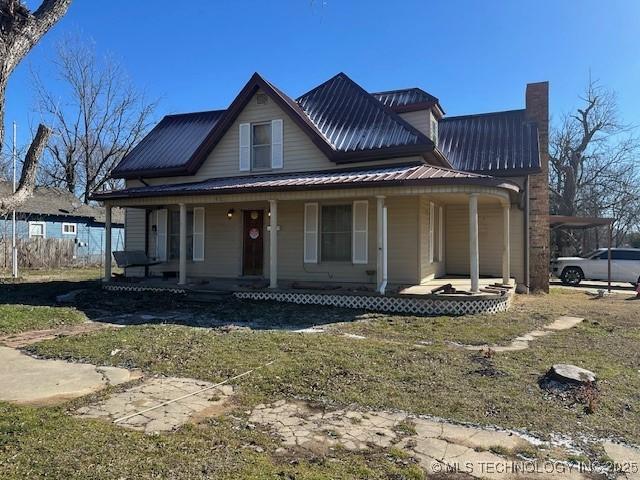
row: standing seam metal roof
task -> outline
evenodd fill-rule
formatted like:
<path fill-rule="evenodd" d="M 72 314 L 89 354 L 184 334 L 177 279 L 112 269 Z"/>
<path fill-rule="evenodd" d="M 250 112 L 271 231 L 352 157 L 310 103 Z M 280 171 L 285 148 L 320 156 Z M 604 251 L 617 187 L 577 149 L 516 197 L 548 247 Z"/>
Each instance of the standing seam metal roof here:
<path fill-rule="evenodd" d="M 538 136 L 538 130 L 535 122 L 527 121 L 525 109 L 445 118 L 439 122 L 439 148 L 456 169 L 472 172 L 480 172 L 495 175 L 513 174 L 517 172 L 539 171 L 540 167 Z"/>
<path fill-rule="evenodd" d="M 325 188 L 354 188 L 372 186 L 378 186 L 448 184 L 474 184 L 504 188 L 514 191 L 520 190 L 516 185 L 489 176 L 459 171 L 423 164 L 406 165 L 350 170 L 312 172 L 274 175 L 275 174 L 239 177 L 215 178 L 197 182 L 178 184 L 154 185 L 130 188 L 108 192 L 97 192 L 92 199 L 100 200 L 137 197 L 200 194 L 244 193 L 272 191 L 320 189 Z"/>
<path fill-rule="evenodd" d="M 146 170 L 150 168 L 165 169 L 180 168 L 189 161 L 196 151 L 224 114 L 225 110 L 210 111 L 171 115 L 165 116 L 118 165 L 111 174 L 115 176 L 133 171 Z"/>
<path fill-rule="evenodd" d="M 407 107 L 429 104 L 439 104 L 438 98 L 419 88 L 409 88 L 405 89 L 402 89 L 371 93 L 371 95 L 386 106 L 394 110 L 401 110 Z"/>
<path fill-rule="evenodd" d="M 298 104 L 321 133 L 336 150 L 342 152 L 351 152 L 409 145 L 423 145 L 428 148 L 433 148 L 433 142 L 396 114 L 386 107 L 344 74 L 341 73 L 296 99 Z"/>

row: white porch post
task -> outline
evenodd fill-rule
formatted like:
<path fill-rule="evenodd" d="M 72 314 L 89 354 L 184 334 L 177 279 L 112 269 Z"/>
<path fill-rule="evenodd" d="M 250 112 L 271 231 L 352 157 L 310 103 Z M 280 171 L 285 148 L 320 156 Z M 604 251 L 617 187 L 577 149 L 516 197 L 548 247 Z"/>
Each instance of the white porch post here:
<path fill-rule="evenodd" d="M 376 271 L 377 283 L 377 291 L 383 295 L 385 292 L 387 281 L 387 215 L 384 196 L 377 196 L 377 220 L 376 224 L 377 230 L 377 267 Z"/>
<path fill-rule="evenodd" d="M 472 193 L 469 197 L 469 236 L 470 258 L 470 268 L 471 292 L 475 293 L 479 292 L 479 256 L 478 233 L 478 193 Z"/>
<path fill-rule="evenodd" d="M 269 200 L 270 210 L 270 266 L 269 271 L 270 283 L 269 288 L 277 288 L 277 257 L 278 247 L 277 242 L 278 234 L 277 236 L 278 225 L 277 204 L 277 200 Z"/>
<path fill-rule="evenodd" d="M 104 261 L 104 275 L 103 282 L 109 282 L 111 278 L 111 257 L 112 253 L 111 238 L 111 220 L 112 208 L 110 204 L 105 204 L 105 238 Z"/>
<path fill-rule="evenodd" d="M 508 203 L 503 206 L 503 241 L 502 264 L 503 285 L 508 285 L 510 280 L 510 206 Z"/>
<path fill-rule="evenodd" d="M 186 285 L 187 250 L 187 211 L 186 204 L 182 203 L 179 206 L 179 272 L 178 285 Z"/>

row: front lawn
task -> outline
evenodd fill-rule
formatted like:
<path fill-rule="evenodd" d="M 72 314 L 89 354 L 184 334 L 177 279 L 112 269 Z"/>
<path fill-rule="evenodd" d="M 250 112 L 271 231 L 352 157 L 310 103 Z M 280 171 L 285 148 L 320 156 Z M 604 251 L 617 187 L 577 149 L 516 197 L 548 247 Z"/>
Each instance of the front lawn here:
<path fill-rule="evenodd" d="M 188 304 L 180 297 L 146 294 L 110 294 L 91 288 L 76 301 L 75 308 L 91 316 L 94 310 L 110 310 L 113 314 L 143 312 L 156 324 L 141 324 L 74 337 L 63 337 L 31 345 L 28 350 L 40 356 L 140 368 L 151 374 L 177 375 L 216 382 L 274 360 L 273 364 L 238 381 L 234 410 L 223 417 L 184 427 L 175 433 L 147 436 L 98 421 L 76 419 L 65 414 L 65 407 L 35 409 L 0 404 L 0 469 L 10 478 L 261 478 L 331 479 L 336 478 L 422 478 L 422 474 L 412 461 L 385 449 L 353 454 L 338 450 L 324 457 L 276 452 L 280 442 L 246 422 L 252 406 L 282 399 L 306 399 L 329 408 L 343 406 L 355 409 L 397 409 L 455 420 L 526 430 L 543 438 L 558 432 L 574 439 L 614 437 L 640 445 L 640 303 L 621 296 L 595 300 L 582 293 L 555 290 L 547 296 L 518 296 L 511 311 L 494 316 L 440 317 L 435 318 L 374 314 L 349 310 L 268 303 L 228 301 L 216 304 Z M 561 362 L 579 365 L 597 372 L 600 392 L 594 414 L 587 414 L 583 404 L 572 404 L 542 392 L 537 382 L 552 364 Z M 503 343 L 550 322 L 561 315 L 585 316 L 586 321 L 575 328 L 534 340 L 528 350 L 497 354 L 491 358 L 452 346 L 451 341 L 472 344 Z M 325 325 L 326 333 L 297 333 L 283 328 L 288 324 L 297 328 L 311 324 Z M 70 410 L 88 400 L 80 399 L 66 405 Z M 8 312 L 25 308 L 7 304 Z M 173 314 L 165 324 L 161 314 Z M 66 310 L 55 306 L 46 311 Z M 280 329 L 267 329 L 271 323 Z"/>
<path fill-rule="evenodd" d="M 86 320 L 85 315 L 74 308 L 24 305 L 10 305 L 4 304 L 0 306 L 0 335 L 13 334 L 33 330 L 49 329 L 65 325 L 70 325 L 80 323 Z"/>

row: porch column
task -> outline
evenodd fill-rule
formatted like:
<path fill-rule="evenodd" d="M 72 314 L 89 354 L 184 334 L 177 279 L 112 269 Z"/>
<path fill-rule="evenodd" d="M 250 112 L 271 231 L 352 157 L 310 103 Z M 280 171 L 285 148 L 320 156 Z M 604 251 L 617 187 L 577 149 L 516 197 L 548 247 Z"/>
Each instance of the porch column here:
<path fill-rule="evenodd" d="M 104 261 L 104 275 L 103 282 L 109 282 L 111 278 L 111 258 L 112 254 L 111 237 L 111 220 L 112 208 L 110 204 L 105 204 L 105 238 Z"/>
<path fill-rule="evenodd" d="M 376 224 L 377 230 L 377 267 L 376 271 L 377 285 L 377 291 L 384 295 L 387 284 L 387 211 L 385 205 L 385 196 L 377 196 L 377 220 Z"/>
<path fill-rule="evenodd" d="M 187 248 L 187 211 L 186 204 L 182 203 L 179 206 L 179 270 L 178 285 L 186 285 Z"/>
<path fill-rule="evenodd" d="M 269 267 L 270 288 L 277 288 L 277 257 L 278 247 L 277 242 L 278 234 L 277 236 L 278 225 L 277 204 L 277 200 L 269 200 L 270 210 L 270 269 Z"/>
<path fill-rule="evenodd" d="M 508 203 L 503 206 L 503 241 L 502 264 L 503 285 L 508 285 L 510 280 L 510 206 Z"/>
<path fill-rule="evenodd" d="M 479 257 L 478 234 L 478 194 L 472 193 L 469 197 L 469 236 L 470 258 L 470 268 L 471 292 L 475 293 L 479 292 Z"/>

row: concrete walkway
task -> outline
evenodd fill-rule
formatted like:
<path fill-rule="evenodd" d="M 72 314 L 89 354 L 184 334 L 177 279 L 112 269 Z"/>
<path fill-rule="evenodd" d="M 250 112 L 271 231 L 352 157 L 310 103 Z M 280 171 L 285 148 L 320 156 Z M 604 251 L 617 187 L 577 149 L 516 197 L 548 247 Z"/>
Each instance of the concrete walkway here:
<path fill-rule="evenodd" d="M 495 352 L 505 352 L 525 350 L 529 347 L 529 343 L 537 338 L 549 335 L 558 331 L 567 330 L 576 326 L 584 320 L 582 317 L 562 316 L 550 324 L 543 326 L 541 330 L 534 330 L 521 336 L 515 338 L 510 344 L 504 345 L 467 345 L 455 343 L 453 345 L 469 350 L 489 349 Z"/>
<path fill-rule="evenodd" d="M 515 432 L 447 423 L 433 419 L 408 415 L 404 412 L 337 410 L 326 410 L 312 407 L 304 402 L 287 402 L 282 400 L 269 405 L 257 405 L 250 416 L 249 421 L 269 426 L 281 439 L 285 448 L 305 450 L 320 455 L 326 454 L 329 449 L 338 447 L 353 451 L 365 451 L 374 447 L 388 448 L 394 446 L 403 450 L 415 458 L 428 475 L 436 474 L 461 473 L 471 477 L 496 479 L 533 478 L 528 471 L 517 471 L 519 467 L 538 470 L 535 477 L 542 480 L 561 479 L 587 479 L 575 469 L 571 472 L 561 465 L 557 468 L 543 468 L 534 461 L 527 462 L 515 460 L 517 452 L 536 446 L 531 438 L 526 438 Z"/>
<path fill-rule="evenodd" d="M 99 391 L 109 385 L 116 385 L 139 378 L 142 374 L 121 368 L 111 367 L 99 367 L 94 365 L 74 363 L 58 360 L 36 359 L 14 349 L 0 346 L 0 400 L 24 404 L 51 405 Z"/>

